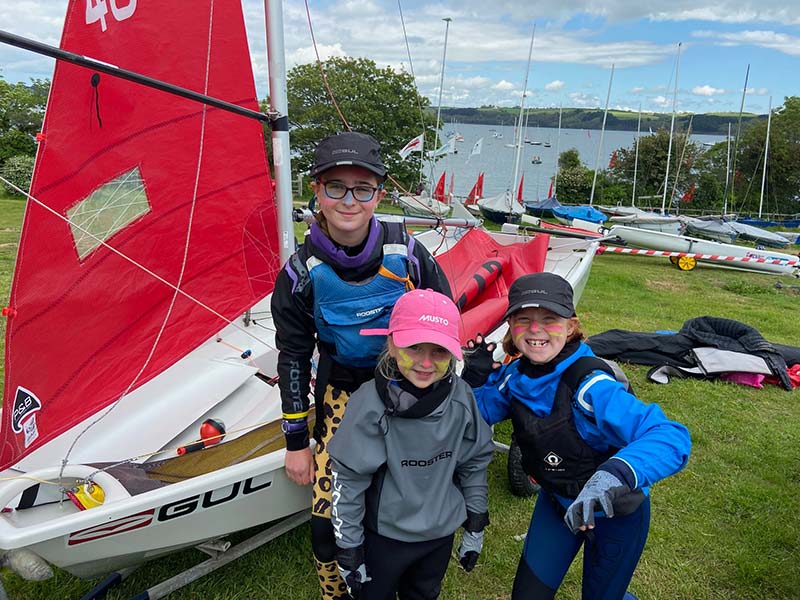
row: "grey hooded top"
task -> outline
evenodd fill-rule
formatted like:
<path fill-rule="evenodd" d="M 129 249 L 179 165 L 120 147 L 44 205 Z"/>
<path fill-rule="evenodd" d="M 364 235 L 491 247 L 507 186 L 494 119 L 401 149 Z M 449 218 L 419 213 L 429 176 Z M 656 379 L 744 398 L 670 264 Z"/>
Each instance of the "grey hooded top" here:
<path fill-rule="evenodd" d="M 350 397 L 344 418 L 328 446 L 333 468 L 332 518 L 337 546 L 351 548 L 363 544 L 365 527 L 383 536 L 406 542 L 438 539 L 452 534 L 467 519 L 467 512 L 479 514 L 488 512 L 487 468 L 493 453 L 492 433 L 477 408 L 471 388 L 457 376 L 452 376 L 452 384 L 443 380 L 440 385 L 450 385 L 449 394 L 429 412 L 418 408 L 419 399 L 391 381 L 381 395 L 374 380 L 364 384 Z"/>

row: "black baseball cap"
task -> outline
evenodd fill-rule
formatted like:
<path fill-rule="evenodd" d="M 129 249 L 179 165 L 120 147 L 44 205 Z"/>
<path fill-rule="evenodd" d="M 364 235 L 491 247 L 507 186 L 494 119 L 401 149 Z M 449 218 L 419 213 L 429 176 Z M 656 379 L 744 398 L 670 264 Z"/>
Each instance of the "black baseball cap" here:
<path fill-rule="evenodd" d="M 509 306 L 502 319 L 507 319 L 510 315 L 524 308 L 539 307 L 549 310 L 566 319 L 576 315 L 573 302 L 573 289 L 569 282 L 562 277 L 553 273 L 542 272 L 521 276 L 511 285 L 508 296 Z"/>
<path fill-rule="evenodd" d="M 320 141 L 315 150 L 315 160 L 310 172 L 311 177 L 316 177 L 321 173 L 336 166 L 353 165 L 362 167 L 381 177 L 385 177 L 387 170 L 380 156 L 380 143 L 370 135 L 356 132 L 344 132 L 327 137 Z"/>

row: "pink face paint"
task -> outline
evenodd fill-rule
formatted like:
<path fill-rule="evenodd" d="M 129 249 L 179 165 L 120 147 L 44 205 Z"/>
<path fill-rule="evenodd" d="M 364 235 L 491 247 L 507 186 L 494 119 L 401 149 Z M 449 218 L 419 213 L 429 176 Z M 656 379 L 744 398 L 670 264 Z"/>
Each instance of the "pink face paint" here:
<path fill-rule="evenodd" d="M 565 337 L 565 327 L 560 324 L 555 324 L 551 325 L 543 326 L 543 330 L 549 335 L 553 337 Z"/>

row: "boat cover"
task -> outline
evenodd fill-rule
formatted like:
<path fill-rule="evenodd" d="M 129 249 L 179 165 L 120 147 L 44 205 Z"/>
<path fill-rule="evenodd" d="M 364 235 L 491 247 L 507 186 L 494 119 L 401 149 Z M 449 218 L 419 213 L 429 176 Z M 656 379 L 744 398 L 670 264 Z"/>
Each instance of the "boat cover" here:
<path fill-rule="evenodd" d="M 481 229 L 475 228 L 468 231 L 458 243 L 445 252 L 437 254 L 436 260 L 447 276 L 455 299 L 462 312 L 462 344 L 477 334 L 490 332 L 499 324 L 508 305 L 507 296 L 509 287 L 515 279 L 525 274 L 543 271 L 550 237 L 546 234 L 538 235 L 530 241 L 503 245 L 493 239 L 489 233 Z"/>
<path fill-rule="evenodd" d="M 561 208 L 553 209 L 553 214 L 557 217 L 570 221 L 577 218 L 585 221 L 589 221 L 595 223 L 601 223 L 605 222 L 607 218 L 605 214 L 589 205 L 582 205 L 578 206 L 562 206 Z"/>

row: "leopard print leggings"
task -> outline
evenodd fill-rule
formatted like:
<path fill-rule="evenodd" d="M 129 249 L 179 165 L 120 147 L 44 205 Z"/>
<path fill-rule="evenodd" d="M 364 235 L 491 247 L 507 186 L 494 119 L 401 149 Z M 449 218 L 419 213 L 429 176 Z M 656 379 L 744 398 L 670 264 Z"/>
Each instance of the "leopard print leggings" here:
<path fill-rule="evenodd" d="M 312 488 L 312 519 L 319 518 L 330 521 L 331 515 L 332 470 L 327 445 L 338 428 L 344 413 L 349 396 L 346 392 L 327 386 L 323 402 L 324 418 L 319 431 L 320 437 L 314 451 L 314 461 L 315 479 Z M 349 599 L 345 582 L 341 578 L 335 561 L 320 560 L 318 554 L 326 554 L 330 552 L 320 551 L 315 547 L 315 563 L 320 583 L 322 600 L 344 600 Z M 329 530 L 331 539 L 326 541 L 326 546 L 335 547 L 332 525 Z"/>

